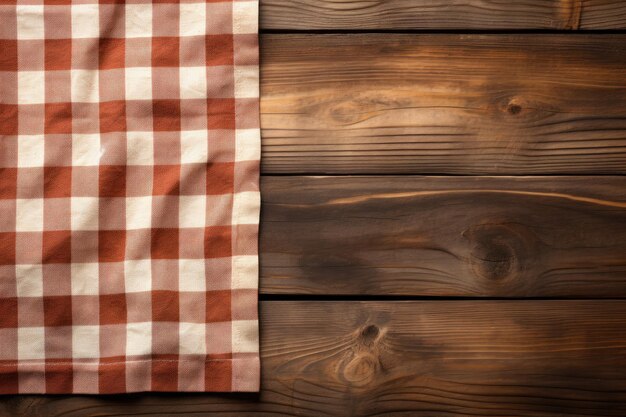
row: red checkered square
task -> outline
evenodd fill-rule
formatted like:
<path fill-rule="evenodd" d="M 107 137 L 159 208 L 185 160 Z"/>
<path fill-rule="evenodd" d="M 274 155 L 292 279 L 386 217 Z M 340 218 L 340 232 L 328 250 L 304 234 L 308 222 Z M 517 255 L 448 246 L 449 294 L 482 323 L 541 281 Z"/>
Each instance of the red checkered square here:
<path fill-rule="evenodd" d="M 118 68 L 125 68 L 125 39 L 121 38 L 101 38 L 99 41 L 99 56 L 98 54 L 99 69 L 102 70 Z"/>
<path fill-rule="evenodd" d="M 44 324 L 46 327 L 67 326 L 72 326 L 72 298 L 70 294 L 66 296 L 52 296 L 43 298 L 44 308 Z"/>
<path fill-rule="evenodd" d="M 44 66 L 46 71 L 59 70 L 69 70 L 71 67 L 71 55 L 72 39 L 46 39 L 44 45 Z"/>
<path fill-rule="evenodd" d="M 6 104 L 0 103 L 0 135 L 18 135 L 18 106 L 14 104 Z"/>
<path fill-rule="evenodd" d="M 45 124 L 44 133 L 49 134 L 57 134 L 72 133 L 72 103 L 45 103 Z"/>
<path fill-rule="evenodd" d="M 16 297 L 8 297 L 4 298 L 0 298 L 0 311 L 4 312 L 0 317 L 0 328 L 13 328 L 17 327 L 18 323 L 17 305 L 18 301 Z"/>
<path fill-rule="evenodd" d="M 123 324 L 127 323 L 127 307 L 125 294 L 104 294 L 99 296 L 100 320 L 100 324 L 104 325 L 111 324 Z"/>
<path fill-rule="evenodd" d="M 71 197 L 72 167 L 60 166 L 49 166 L 44 168 L 44 198 L 54 198 Z"/>
<path fill-rule="evenodd" d="M 217 162 L 209 165 L 206 170 L 206 194 L 211 195 L 215 195 L 230 194 L 234 192 L 234 163 L 228 162 Z"/>
<path fill-rule="evenodd" d="M 222 65 L 232 65 L 234 57 L 234 43 L 232 34 L 220 34 L 218 35 L 207 35 L 205 44 L 206 48 L 206 65 L 210 67 Z"/>
<path fill-rule="evenodd" d="M 179 322 L 179 294 L 174 291 L 166 291 L 156 290 L 152 292 L 152 321 Z"/>
<path fill-rule="evenodd" d="M 180 100 L 168 100 L 160 99 L 153 101 L 152 118 L 153 116 L 153 131 L 181 131 L 181 115 Z"/>
<path fill-rule="evenodd" d="M 126 240 L 126 231 L 122 230 L 100 230 L 98 238 L 98 258 L 100 262 L 119 262 L 125 260 Z"/>
<path fill-rule="evenodd" d="M 46 365 L 45 370 L 46 378 L 45 383 L 46 391 L 52 394 L 62 394 L 71 390 L 72 390 L 73 382 L 67 379 L 66 375 L 73 372 L 72 365 L 62 362 L 64 359 L 50 359 Z M 65 345 L 58 343 L 46 343 L 46 351 L 59 352 L 71 352 L 71 349 L 64 349 Z M 67 340 L 62 337 L 66 335 L 52 334 L 47 334 L 46 337 L 47 342 L 50 339 L 58 341 Z M 66 334 L 69 333 L 71 334 L 68 330 L 64 329 Z M 67 353 L 64 357 L 69 355 Z M 59 363 L 54 362 L 59 361 Z"/>
<path fill-rule="evenodd" d="M 152 37 L 152 67 L 179 67 L 180 41 L 179 37 Z"/>
<path fill-rule="evenodd" d="M 0 71 L 17 71 L 18 67 L 17 54 L 17 40 L 11 39 L 0 39 L 0 50 L 3 52 L 0 55 Z"/>
<path fill-rule="evenodd" d="M 206 307 L 206 322 L 210 323 L 213 322 L 226 322 L 231 320 L 231 294 L 230 290 L 225 290 L 223 291 L 211 291 L 207 292 Z"/>
<path fill-rule="evenodd" d="M 127 126 L 126 121 L 126 103 L 123 101 L 111 101 L 109 102 L 101 102 L 99 106 L 99 118 L 100 132 L 104 133 L 111 132 L 121 132 L 125 131 Z"/>
<path fill-rule="evenodd" d="M 133 0 L 29 0 L 1 2 L 0 13 L 0 280 L 0 394 L 31 393 L 112 393 L 142 391 L 253 391 L 259 388 L 259 367 L 257 325 L 257 252 L 260 134 L 258 108 L 258 0 Z"/>
<path fill-rule="evenodd" d="M 207 99 L 207 121 L 209 129 L 234 129 L 236 120 L 235 117 L 235 99 L 221 98 L 217 99 Z"/>
<path fill-rule="evenodd" d="M 44 264 L 51 263 L 58 263 L 67 264 L 71 262 L 71 255 L 72 251 L 71 246 L 71 232 L 68 230 L 63 230 L 61 231 L 43 231 L 42 261 Z"/>
<path fill-rule="evenodd" d="M 126 171 L 127 167 L 123 165 L 101 165 L 99 169 L 99 186 L 98 188 L 100 197 L 126 197 Z"/>
<path fill-rule="evenodd" d="M 151 242 L 151 257 L 154 259 L 179 259 L 179 238 L 178 229 L 171 229 L 152 229 Z"/>
<path fill-rule="evenodd" d="M 205 228 L 205 237 L 204 246 L 205 258 L 211 258 L 230 257 L 232 254 L 232 234 L 231 227 L 225 226 L 214 226 Z"/>
<path fill-rule="evenodd" d="M 17 174 L 18 170 L 15 168 L 0 168 L 0 199 L 15 199 L 17 195 Z"/>
<path fill-rule="evenodd" d="M 181 177 L 180 174 L 180 165 L 154 165 L 153 184 L 153 195 L 179 195 L 179 186 Z"/>

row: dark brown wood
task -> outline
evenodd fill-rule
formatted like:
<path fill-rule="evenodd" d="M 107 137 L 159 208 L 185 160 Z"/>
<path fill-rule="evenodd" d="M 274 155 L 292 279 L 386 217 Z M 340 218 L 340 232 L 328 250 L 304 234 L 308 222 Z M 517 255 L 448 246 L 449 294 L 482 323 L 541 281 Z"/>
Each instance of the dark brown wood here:
<path fill-rule="evenodd" d="M 626 297 L 626 177 L 438 177 L 384 176 L 380 177 L 264 177 L 262 184 L 261 256 L 261 291 L 266 294 L 385 294 L 431 296 L 564 297 Z"/>
<path fill-rule="evenodd" d="M 452 29 L 456 30 L 539 29 L 554 30 L 621 29 L 626 28 L 626 4 L 621 0 L 536 0 L 514 1 L 490 0 L 369 0 L 365 1 L 343 0 L 261 0 L 261 25 L 262 29 L 285 30 L 369 30 L 376 29 L 409 30 L 418 29 L 437 30 Z"/>
<path fill-rule="evenodd" d="M 49 417 L 202 415 L 213 412 L 221 416 L 443 416 L 626 416 L 626 346 L 622 337 L 626 324 L 626 301 L 532 301 L 488 302 L 472 301 L 398 302 L 284 302 L 262 302 L 262 392 L 258 395 L 177 394 L 173 395 L 145 394 L 122 396 L 50 396 L 4 397 L 0 399 L 0 416 L 44 416 Z"/>
<path fill-rule="evenodd" d="M 369 34 L 365 35 L 266 35 L 262 37 L 262 90 L 263 170 L 267 173 L 377 173 L 526 174 L 556 174 L 626 173 L 626 35 L 440 35 Z"/>
<path fill-rule="evenodd" d="M 621 0 L 578 0 L 580 13 L 580 18 L 579 23 L 581 29 L 622 29 L 626 28 L 626 3 Z M 571 21 L 575 21 L 575 18 Z"/>

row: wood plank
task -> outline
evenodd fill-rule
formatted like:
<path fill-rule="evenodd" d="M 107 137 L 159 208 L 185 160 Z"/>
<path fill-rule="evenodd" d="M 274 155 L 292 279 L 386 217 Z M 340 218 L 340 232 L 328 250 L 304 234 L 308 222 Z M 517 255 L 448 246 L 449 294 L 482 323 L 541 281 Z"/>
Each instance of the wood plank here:
<path fill-rule="evenodd" d="M 266 294 L 384 294 L 430 296 L 559 297 L 626 297 L 626 177 L 415 177 L 411 176 L 353 177 L 263 177 L 262 186 L 261 255 L 261 291 Z"/>
<path fill-rule="evenodd" d="M 626 174 L 626 35 L 436 35 L 368 34 L 364 35 L 265 35 L 262 39 L 262 91 L 263 167 L 265 173 L 306 173 L 310 174 L 355 173 L 377 174 L 384 173 L 518 174 Z"/>
<path fill-rule="evenodd" d="M 260 395 L 175 394 L 142 394 L 123 396 L 15 396 L 0 399 L 0 416 L 34 415 L 51 417 L 203 415 L 210 412 L 235 416 L 434 416 L 450 415 L 467 416 L 622 416 L 626 414 L 626 347 L 622 336 L 626 325 L 626 301 L 541 301 L 485 302 L 475 301 L 421 302 L 262 302 L 262 390 Z"/>
<path fill-rule="evenodd" d="M 563 0 L 528 0 L 522 1 L 482 0 L 369 0 L 365 1 L 343 0 L 261 0 L 261 25 L 262 29 L 283 30 L 437 30 L 453 29 L 457 30 L 540 29 L 555 30 L 622 29 L 626 27 L 626 4 L 621 0 Z"/>

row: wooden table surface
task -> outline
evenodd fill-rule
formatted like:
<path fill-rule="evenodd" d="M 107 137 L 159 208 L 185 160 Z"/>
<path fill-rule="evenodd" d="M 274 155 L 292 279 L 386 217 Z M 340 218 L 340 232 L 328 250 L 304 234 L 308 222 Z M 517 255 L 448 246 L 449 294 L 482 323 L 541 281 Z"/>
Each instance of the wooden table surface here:
<path fill-rule="evenodd" d="M 261 394 L 137 394 L 118 396 L 7 396 L 0 398 L 0 416 L 116 416 L 625 416 L 626 408 L 626 1 L 616 0 L 261 0 L 262 108 L 263 155 L 260 294 L 262 386 Z"/>

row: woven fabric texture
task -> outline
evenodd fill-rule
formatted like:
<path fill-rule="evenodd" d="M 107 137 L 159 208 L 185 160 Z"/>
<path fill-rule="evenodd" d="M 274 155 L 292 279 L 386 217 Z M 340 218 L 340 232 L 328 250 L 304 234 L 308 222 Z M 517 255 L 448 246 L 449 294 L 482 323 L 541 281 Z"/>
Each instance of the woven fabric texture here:
<path fill-rule="evenodd" d="M 257 391 L 259 387 L 258 323 L 257 316 L 260 134 L 259 130 L 258 1 L 34 0 L 0 1 L 0 393 L 118 393 L 144 391 Z"/>

